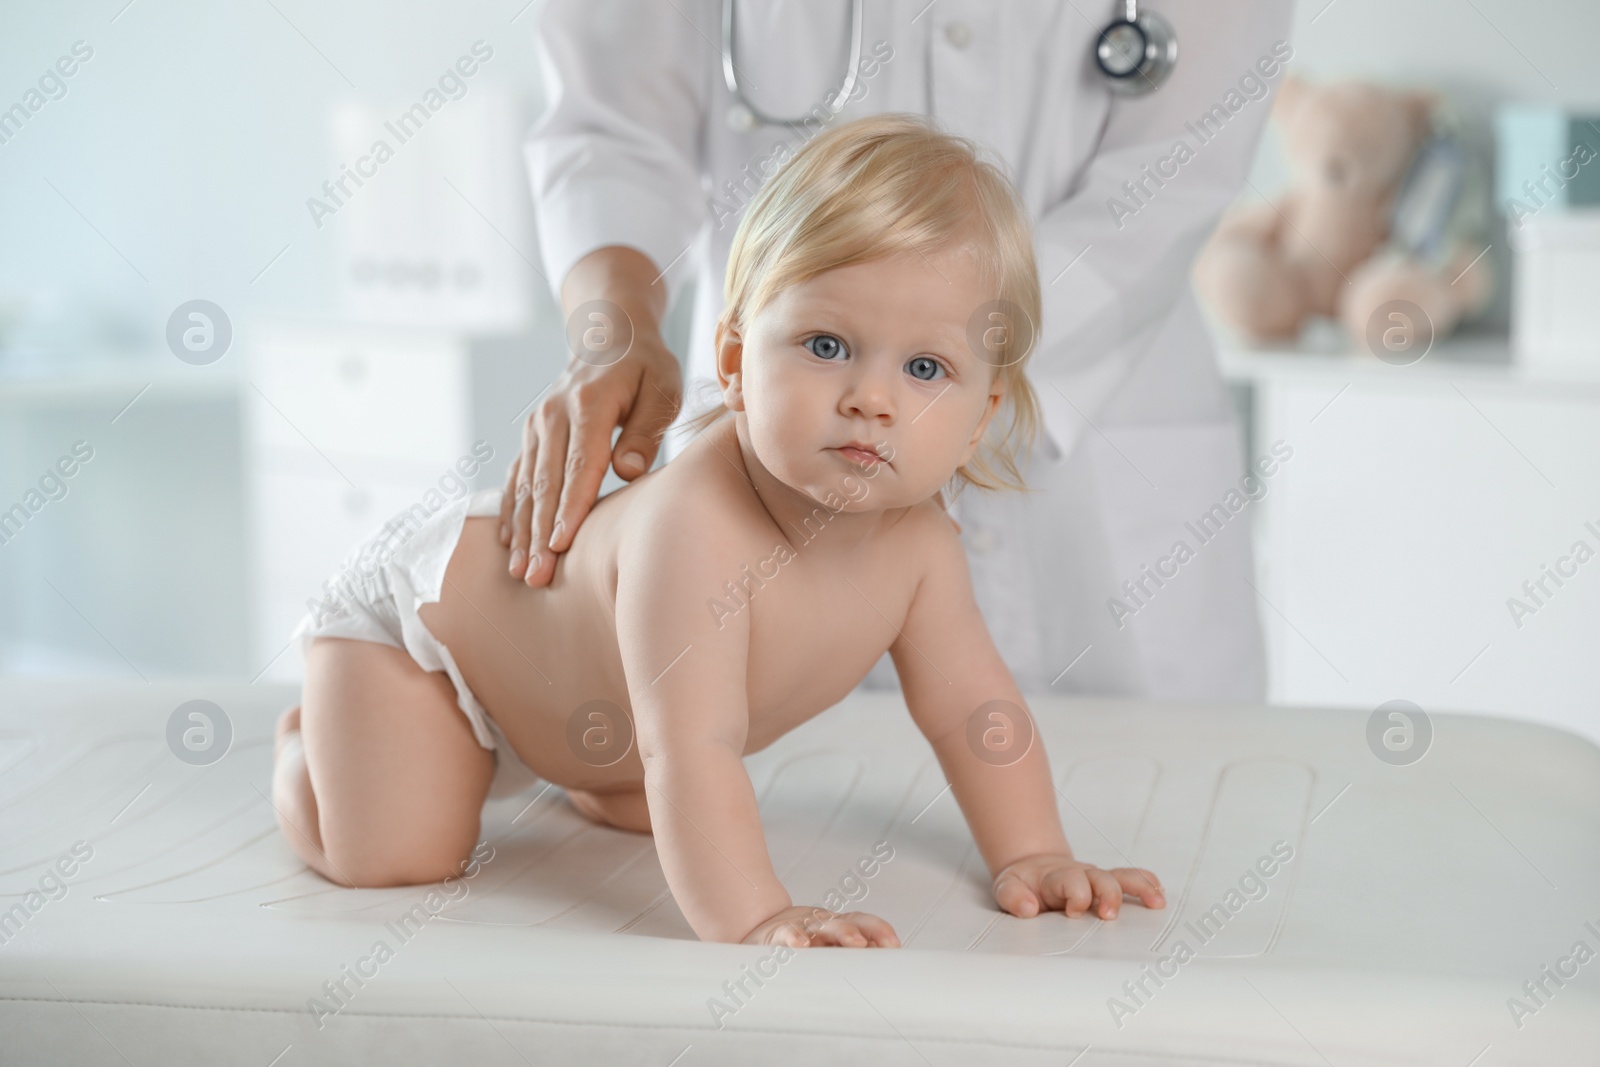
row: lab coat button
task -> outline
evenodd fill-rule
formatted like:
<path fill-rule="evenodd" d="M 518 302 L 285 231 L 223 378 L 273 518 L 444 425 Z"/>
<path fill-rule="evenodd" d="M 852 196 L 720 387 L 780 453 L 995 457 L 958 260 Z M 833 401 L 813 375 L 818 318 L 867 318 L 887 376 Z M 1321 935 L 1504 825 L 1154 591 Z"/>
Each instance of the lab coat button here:
<path fill-rule="evenodd" d="M 945 35 L 949 43 L 956 48 L 963 49 L 971 42 L 973 34 L 971 29 L 966 23 L 957 21 L 948 23 L 945 28 Z"/>
<path fill-rule="evenodd" d="M 983 554 L 989 554 L 997 547 L 998 539 L 994 531 L 988 528 L 979 527 L 974 529 L 969 538 L 969 542 L 973 551 Z"/>

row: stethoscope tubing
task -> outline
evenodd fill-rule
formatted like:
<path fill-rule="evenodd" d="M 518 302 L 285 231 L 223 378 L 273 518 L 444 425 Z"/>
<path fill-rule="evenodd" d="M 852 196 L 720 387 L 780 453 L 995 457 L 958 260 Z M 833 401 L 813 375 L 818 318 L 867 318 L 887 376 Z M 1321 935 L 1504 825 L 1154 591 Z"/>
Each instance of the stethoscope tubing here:
<path fill-rule="evenodd" d="M 747 97 L 739 83 L 735 59 L 735 0 L 723 0 L 722 35 L 723 68 L 726 85 L 738 104 L 747 110 L 757 123 L 765 125 L 797 127 L 804 125 L 813 116 L 807 115 L 797 119 L 785 119 L 769 115 L 758 108 Z M 859 66 L 861 58 L 865 0 L 852 0 L 849 55 L 844 82 L 839 91 L 838 99 L 840 108 L 853 92 L 859 75 Z"/>

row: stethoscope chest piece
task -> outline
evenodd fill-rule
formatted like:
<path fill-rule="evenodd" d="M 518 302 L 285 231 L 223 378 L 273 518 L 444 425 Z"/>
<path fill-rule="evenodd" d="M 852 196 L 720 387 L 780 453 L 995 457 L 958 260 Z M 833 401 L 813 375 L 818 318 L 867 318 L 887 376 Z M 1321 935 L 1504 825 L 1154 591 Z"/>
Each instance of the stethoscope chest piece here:
<path fill-rule="evenodd" d="M 1177 40 L 1170 23 L 1159 14 L 1149 11 L 1140 12 L 1134 0 L 1128 0 L 1126 17 L 1113 22 L 1101 32 L 1095 46 L 1095 60 L 1111 90 L 1118 95 L 1137 96 L 1152 92 L 1166 80 L 1175 65 L 1177 57 Z"/>

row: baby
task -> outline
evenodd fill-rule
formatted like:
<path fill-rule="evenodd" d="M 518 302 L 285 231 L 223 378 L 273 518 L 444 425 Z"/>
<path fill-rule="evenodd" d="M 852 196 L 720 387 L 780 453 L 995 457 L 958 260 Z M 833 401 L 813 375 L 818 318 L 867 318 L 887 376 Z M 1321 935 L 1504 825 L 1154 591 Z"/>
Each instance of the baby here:
<path fill-rule="evenodd" d="M 1020 918 L 1052 910 L 1114 918 L 1126 892 L 1153 909 L 1165 906 L 1160 880 L 1142 868 L 1101 869 L 1075 859 L 1061 829 L 1047 757 L 974 599 L 958 528 L 947 514 L 947 488 L 1025 489 L 1014 458 L 1038 431 L 1037 403 L 1024 371 L 1041 302 L 1027 214 L 1009 181 L 965 139 L 950 137 L 915 115 L 876 115 L 815 136 L 764 185 L 741 222 L 731 248 L 715 354 L 723 403 L 690 424 L 698 436 L 671 462 L 597 501 L 545 588 L 514 579 L 498 535 L 499 489 L 474 494 L 386 541 L 353 552 L 333 607 L 307 617 L 298 631 L 307 662 L 302 704 L 280 720 L 273 794 L 285 835 L 310 867 L 344 886 L 428 883 L 456 873 L 476 844 L 483 802 L 541 777 L 563 787 L 577 811 L 604 824 L 652 834 L 672 896 L 701 940 L 752 944 L 899 946 L 894 929 L 879 916 L 794 905 L 768 858 L 754 788 L 741 760 L 845 698 L 887 650 L 913 720 L 933 749 L 991 875 L 997 905 Z M 1003 407 L 1005 435 L 985 434 Z"/>

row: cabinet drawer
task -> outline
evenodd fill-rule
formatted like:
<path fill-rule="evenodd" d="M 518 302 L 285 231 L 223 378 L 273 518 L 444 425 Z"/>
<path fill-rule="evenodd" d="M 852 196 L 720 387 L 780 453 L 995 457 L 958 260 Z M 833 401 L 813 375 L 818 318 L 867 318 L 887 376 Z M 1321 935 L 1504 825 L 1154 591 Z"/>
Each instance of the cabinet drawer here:
<path fill-rule="evenodd" d="M 446 465 L 464 450 L 468 434 L 470 397 L 469 364 L 462 342 L 448 338 L 391 334 L 368 330 L 331 330 L 270 335 L 251 351 L 245 401 L 253 446 L 342 455 L 401 458 Z"/>
<path fill-rule="evenodd" d="M 255 644 L 263 662 L 280 651 L 306 607 L 307 600 L 323 593 L 323 582 L 334 576 L 351 549 L 375 535 L 395 515 L 414 506 L 458 499 L 439 486 L 443 468 L 418 463 L 409 477 L 396 478 L 391 465 L 384 479 L 365 477 L 367 469 L 357 464 L 348 471 L 359 487 L 355 489 L 331 472 L 309 474 L 270 468 L 256 470 L 251 495 L 252 578 L 256 593 Z"/>

